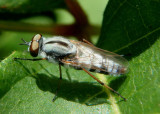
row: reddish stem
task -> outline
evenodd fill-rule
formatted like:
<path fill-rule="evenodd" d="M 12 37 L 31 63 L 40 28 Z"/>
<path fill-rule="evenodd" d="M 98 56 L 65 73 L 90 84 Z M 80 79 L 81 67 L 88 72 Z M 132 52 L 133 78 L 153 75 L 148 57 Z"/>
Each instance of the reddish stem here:
<path fill-rule="evenodd" d="M 72 34 L 78 38 L 78 39 L 82 41 L 84 38 L 89 41 L 91 41 L 90 38 L 90 34 L 86 32 L 86 28 L 88 28 L 90 26 L 88 20 L 87 16 L 81 7 L 78 3 L 77 0 L 65 0 L 67 6 L 69 11 L 70 11 L 70 12 L 74 17 L 76 22 L 74 23 L 76 24 L 71 25 L 68 30 L 65 31 L 66 33 L 69 32 L 68 34 L 72 33 Z"/>

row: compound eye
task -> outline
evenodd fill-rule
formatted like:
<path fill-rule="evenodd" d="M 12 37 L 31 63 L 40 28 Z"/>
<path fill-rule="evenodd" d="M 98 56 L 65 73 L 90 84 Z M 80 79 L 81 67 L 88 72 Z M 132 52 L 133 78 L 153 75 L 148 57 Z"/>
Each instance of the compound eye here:
<path fill-rule="evenodd" d="M 40 34 L 35 35 L 32 39 L 32 41 L 30 47 L 30 52 L 31 56 L 36 57 L 38 56 L 39 46 L 39 41 L 42 37 L 42 35 Z"/>

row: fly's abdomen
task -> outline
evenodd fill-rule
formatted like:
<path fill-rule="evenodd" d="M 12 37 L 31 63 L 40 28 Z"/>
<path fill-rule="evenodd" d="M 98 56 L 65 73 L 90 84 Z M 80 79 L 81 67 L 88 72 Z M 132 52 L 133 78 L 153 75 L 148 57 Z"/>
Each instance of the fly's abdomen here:
<path fill-rule="evenodd" d="M 126 61 L 123 57 L 120 56 L 113 53 L 106 52 L 97 48 L 92 48 L 85 44 L 82 43 L 80 43 L 84 45 L 76 45 L 77 47 L 77 52 L 73 60 L 73 64 L 70 64 L 76 68 L 85 68 L 89 70 L 89 71 L 93 71 L 106 74 L 114 75 L 118 75 L 126 73 L 127 67 L 125 67 L 127 62 Z"/>
<path fill-rule="evenodd" d="M 105 59 L 103 59 L 103 61 L 102 68 L 106 70 L 106 72 L 107 72 L 112 75 L 118 75 L 126 73 L 126 71 L 127 69 L 122 65 L 114 61 L 107 58 Z"/>
<path fill-rule="evenodd" d="M 98 56 L 99 55 L 94 55 L 96 56 L 95 58 L 91 60 L 91 64 L 90 71 L 96 71 L 100 73 L 103 73 L 113 75 L 118 75 L 126 73 L 127 68 L 126 68 L 122 65 L 108 58 L 104 59 L 104 57 L 100 55 Z"/>

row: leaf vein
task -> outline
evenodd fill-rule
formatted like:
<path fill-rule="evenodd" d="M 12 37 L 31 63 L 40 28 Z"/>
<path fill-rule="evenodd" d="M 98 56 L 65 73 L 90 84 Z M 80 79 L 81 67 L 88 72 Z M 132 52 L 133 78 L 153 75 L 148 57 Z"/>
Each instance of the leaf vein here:
<path fill-rule="evenodd" d="M 136 40 L 131 42 L 124 46 L 116 50 L 113 51 L 116 52 L 117 52 L 128 47 L 141 40 L 155 32 L 158 32 L 160 29 L 160 27 L 156 28 L 158 29 L 155 29 L 152 31 L 146 34 L 141 37 L 140 37 Z"/>

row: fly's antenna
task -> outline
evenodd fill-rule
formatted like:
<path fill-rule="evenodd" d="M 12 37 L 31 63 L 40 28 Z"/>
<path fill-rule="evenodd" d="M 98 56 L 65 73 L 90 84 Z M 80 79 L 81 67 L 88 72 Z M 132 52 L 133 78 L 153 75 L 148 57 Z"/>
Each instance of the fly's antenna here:
<path fill-rule="evenodd" d="M 28 45 L 29 47 L 30 43 L 31 42 L 27 42 L 22 38 L 21 40 L 25 43 L 21 43 L 18 45 Z"/>

